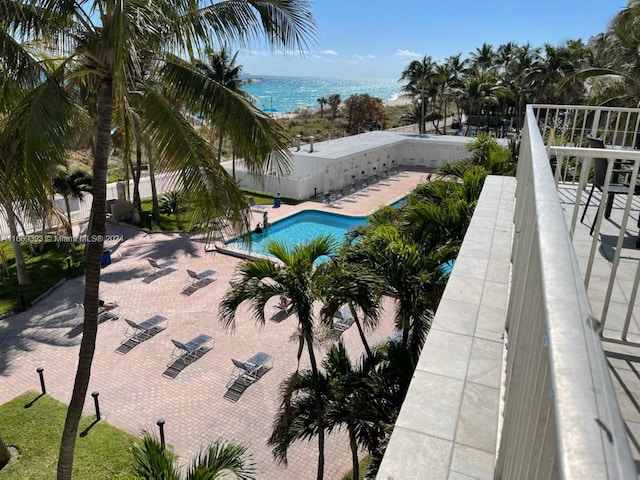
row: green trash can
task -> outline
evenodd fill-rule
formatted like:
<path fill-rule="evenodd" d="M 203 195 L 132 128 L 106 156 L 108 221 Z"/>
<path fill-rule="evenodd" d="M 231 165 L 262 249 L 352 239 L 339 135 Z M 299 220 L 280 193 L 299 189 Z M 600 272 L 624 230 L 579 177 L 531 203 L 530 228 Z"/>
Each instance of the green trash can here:
<path fill-rule="evenodd" d="M 111 264 L 111 255 L 110 250 L 106 249 L 103 249 L 102 257 L 101 262 L 101 266 L 103 267 Z"/>

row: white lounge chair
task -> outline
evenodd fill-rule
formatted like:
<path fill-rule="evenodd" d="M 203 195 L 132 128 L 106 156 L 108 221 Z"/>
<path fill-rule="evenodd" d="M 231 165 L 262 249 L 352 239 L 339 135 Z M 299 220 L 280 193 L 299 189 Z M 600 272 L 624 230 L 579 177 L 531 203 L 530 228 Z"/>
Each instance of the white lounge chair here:
<path fill-rule="evenodd" d="M 258 380 L 263 372 L 273 367 L 273 356 L 264 352 L 258 352 L 250 358 L 243 362 L 233 358 L 231 359 L 234 366 L 227 387 L 238 381 L 248 385 Z"/>
<path fill-rule="evenodd" d="M 186 364 L 190 363 L 195 360 L 197 360 L 199 354 L 211 350 L 213 347 L 215 340 L 213 336 L 206 334 L 200 334 L 184 344 L 174 339 L 171 340 L 174 345 L 174 348 L 171 354 L 171 360 L 170 365 L 174 361 L 180 359 Z"/>
<path fill-rule="evenodd" d="M 248 197 L 248 202 L 250 207 L 250 211 L 256 211 L 263 212 L 269 209 L 268 208 L 268 207 L 264 205 L 257 205 L 253 197 Z"/>

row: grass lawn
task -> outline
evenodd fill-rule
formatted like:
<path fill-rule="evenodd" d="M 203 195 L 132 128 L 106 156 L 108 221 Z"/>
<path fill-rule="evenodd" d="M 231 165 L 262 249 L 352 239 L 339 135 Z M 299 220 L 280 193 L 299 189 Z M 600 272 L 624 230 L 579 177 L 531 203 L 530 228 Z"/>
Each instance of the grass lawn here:
<path fill-rule="evenodd" d="M 0 406 L 0 433 L 7 445 L 16 445 L 20 451 L 20 457 L 0 471 L 0 477 L 4 480 L 55 479 L 59 447 L 67 406 L 47 395 L 38 398 L 29 409 L 24 406 L 38 397 L 38 392 L 29 392 Z M 138 438 L 103 421 L 94 425 L 85 436 L 80 435 L 77 439 L 73 473 L 73 478 L 84 479 L 135 479 L 133 475 L 129 473 L 132 466 L 130 447 Z M 93 421 L 96 417 L 83 417 L 80 423 L 79 432 L 83 432 Z"/>
<path fill-rule="evenodd" d="M 368 456 L 366 456 L 360 460 L 359 464 L 360 472 L 359 479 L 357 480 L 364 480 L 364 475 L 365 475 L 369 465 L 370 461 L 370 456 L 366 455 Z M 353 471 L 350 471 L 344 476 L 342 480 L 353 480 Z"/>
<path fill-rule="evenodd" d="M 44 244 L 44 248 L 42 254 L 32 255 L 27 245 L 23 243 L 22 248 L 25 259 L 32 281 L 30 285 L 18 286 L 13 250 L 10 242 L 0 242 L 0 247 L 3 251 L 8 265 L 8 275 L 0 273 L 0 315 L 9 312 L 22 310 L 20 291 L 23 291 L 27 305 L 64 278 L 70 278 L 66 259 L 70 254 L 65 244 L 57 245 L 53 242 Z M 72 275 L 76 276 L 84 274 L 84 245 L 78 245 L 72 255 Z M 40 247 L 36 244 L 35 248 L 38 252 Z"/>

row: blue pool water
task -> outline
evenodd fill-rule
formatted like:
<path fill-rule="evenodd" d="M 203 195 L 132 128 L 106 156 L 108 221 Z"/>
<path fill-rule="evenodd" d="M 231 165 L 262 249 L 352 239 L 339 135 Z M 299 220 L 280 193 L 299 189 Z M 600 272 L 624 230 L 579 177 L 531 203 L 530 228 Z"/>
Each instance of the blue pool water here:
<path fill-rule="evenodd" d="M 262 234 L 251 233 L 251 253 L 268 255 L 265 249 L 265 245 L 268 241 L 275 240 L 280 241 L 289 246 L 297 245 L 322 235 L 332 235 L 338 243 L 342 241 L 347 230 L 355 226 L 367 223 L 366 217 L 354 217 L 319 211 L 303 211 L 274 223 Z M 229 247 L 245 250 L 250 247 L 241 239 L 237 239 L 227 243 Z"/>

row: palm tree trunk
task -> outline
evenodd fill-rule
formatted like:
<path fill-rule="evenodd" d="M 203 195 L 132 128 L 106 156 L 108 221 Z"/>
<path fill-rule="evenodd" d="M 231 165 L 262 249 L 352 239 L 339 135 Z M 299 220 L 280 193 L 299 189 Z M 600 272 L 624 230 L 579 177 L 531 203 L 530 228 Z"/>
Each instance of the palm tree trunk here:
<path fill-rule="evenodd" d="M 97 109 L 98 117 L 96 146 L 94 151 L 93 174 L 94 183 L 89 235 L 87 243 L 86 260 L 83 333 L 81 342 L 77 369 L 72 396 L 69 405 L 61 441 L 57 472 L 57 480 L 71 480 L 75 446 L 78 428 L 90 378 L 92 362 L 95 350 L 97 331 L 98 292 L 100 277 L 100 267 L 105 230 L 106 210 L 106 184 L 107 166 L 109 153 L 113 106 L 113 87 L 111 79 L 107 78 L 101 82 Z"/>
<path fill-rule="evenodd" d="M 140 130 L 139 123 L 135 117 L 134 120 L 134 125 L 136 148 L 136 160 L 135 169 L 131 161 L 130 164 L 134 181 L 133 204 L 133 221 L 134 225 L 140 225 L 141 221 L 141 201 L 139 185 L 141 176 L 142 164 L 142 146 L 140 136 L 141 135 Z"/>
<path fill-rule="evenodd" d="M 11 458 L 11 453 L 9 449 L 5 443 L 2 437 L 0 437 L 0 469 L 6 465 L 7 465 Z"/>
<path fill-rule="evenodd" d="M 7 222 L 9 227 L 17 274 L 18 284 L 21 285 L 28 285 L 32 282 L 28 271 L 26 265 L 20 242 L 18 240 L 19 238 L 16 223 L 16 217 L 10 202 L 4 202 L 4 207 L 7 214 Z"/>
<path fill-rule="evenodd" d="M 220 128 L 219 131 L 218 153 L 218 163 L 221 163 L 222 158 L 223 144 L 224 136 L 222 128 Z"/>
<path fill-rule="evenodd" d="M 156 183 L 155 176 L 155 172 L 153 158 L 153 150 L 151 144 L 147 142 L 147 150 L 149 169 L 150 184 L 151 188 L 152 196 L 152 216 L 154 220 L 158 220 L 160 216 L 160 213 L 158 200 Z"/>
<path fill-rule="evenodd" d="M 65 206 L 68 220 L 70 228 L 72 228 L 72 224 L 70 208 L 69 198 L 67 194 L 64 194 L 63 197 L 65 202 Z"/>
<path fill-rule="evenodd" d="M 317 364 L 313 347 L 313 339 L 311 333 L 305 333 L 306 340 L 311 366 L 314 386 L 316 407 L 316 411 L 318 430 L 318 459 L 317 480 L 323 480 L 324 472 L 324 445 L 325 441 L 324 420 L 324 411 L 322 402 Z"/>
<path fill-rule="evenodd" d="M 373 356 L 371 349 L 366 339 L 365 333 L 356 313 L 355 309 L 351 303 L 349 303 L 349 307 L 351 314 L 353 317 L 355 322 L 362 342 L 368 357 L 370 360 Z"/>
<path fill-rule="evenodd" d="M 352 456 L 353 467 L 352 476 L 352 480 L 359 480 L 360 476 L 359 467 L 358 448 L 354 430 L 352 426 L 348 426 L 350 445 Z"/>

